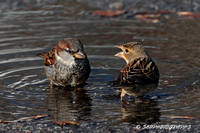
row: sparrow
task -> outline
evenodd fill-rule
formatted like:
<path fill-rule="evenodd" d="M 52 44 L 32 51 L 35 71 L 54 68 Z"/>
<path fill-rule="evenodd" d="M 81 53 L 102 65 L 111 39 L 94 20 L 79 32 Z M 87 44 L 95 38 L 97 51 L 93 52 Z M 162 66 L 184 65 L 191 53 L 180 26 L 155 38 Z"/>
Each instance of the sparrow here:
<path fill-rule="evenodd" d="M 89 76 L 90 72 L 90 66 L 89 61 L 85 52 L 84 51 L 83 45 L 80 40 L 79 40 L 75 38 L 66 38 L 62 40 L 48 53 L 42 53 L 38 55 L 44 59 L 45 67 L 44 67 L 47 78 L 50 80 L 50 87 L 53 87 L 53 85 L 60 86 L 64 86 L 62 87 L 68 86 L 75 87 L 84 83 L 85 83 Z"/>
<path fill-rule="evenodd" d="M 119 84 L 125 84 L 144 83 L 158 83 L 159 79 L 159 72 L 158 68 L 147 52 L 142 45 L 141 45 L 137 42 L 129 42 L 122 45 L 115 46 L 119 48 L 123 51 L 116 54 L 115 55 L 115 56 L 123 58 L 126 61 L 127 65 L 120 71 L 115 80 L 119 82 L 121 83 Z"/>

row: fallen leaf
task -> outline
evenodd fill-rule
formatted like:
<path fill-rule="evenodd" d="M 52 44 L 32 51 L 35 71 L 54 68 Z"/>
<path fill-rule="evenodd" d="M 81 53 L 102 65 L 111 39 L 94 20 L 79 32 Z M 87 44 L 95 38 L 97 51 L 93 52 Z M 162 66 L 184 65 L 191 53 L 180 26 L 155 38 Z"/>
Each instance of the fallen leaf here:
<path fill-rule="evenodd" d="M 136 17 L 137 18 L 141 20 L 148 21 L 146 22 L 156 23 L 161 21 L 159 19 L 160 15 L 160 14 L 137 14 Z"/>
<path fill-rule="evenodd" d="M 176 13 L 180 16 L 191 16 L 195 15 L 191 12 L 183 11 L 181 11 Z"/>
<path fill-rule="evenodd" d="M 0 120 L 0 123 L 14 123 L 11 121 L 4 121 Z"/>
<path fill-rule="evenodd" d="M 60 126 L 64 126 L 65 124 L 65 123 L 57 121 L 53 121 L 54 123 Z"/>
<path fill-rule="evenodd" d="M 195 117 L 183 116 L 181 117 L 180 115 L 180 118 L 191 119 L 195 119 Z"/>
<path fill-rule="evenodd" d="M 50 115 L 38 115 L 34 117 L 34 119 L 38 119 L 48 117 Z"/>
<path fill-rule="evenodd" d="M 195 119 L 195 117 L 183 116 L 163 116 L 166 117 L 173 119 L 178 119 L 176 118 L 183 119 Z"/>
<path fill-rule="evenodd" d="M 24 117 L 16 120 L 10 121 L 0 121 L 0 123 L 14 123 L 24 121 L 29 121 L 34 119 L 38 119 L 47 117 L 50 115 L 36 115 L 38 116 L 28 117 Z"/>
<path fill-rule="evenodd" d="M 200 18 L 200 14 L 196 14 L 198 13 L 194 14 L 195 18 Z"/>
<path fill-rule="evenodd" d="M 163 10 L 161 11 L 156 11 L 156 13 L 165 14 L 171 14 L 175 12 L 167 10 Z"/>
<path fill-rule="evenodd" d="M 160 10 L 156 11 L 145 11 L 137 12 L 137 14 L 172 14 L 173 12 L 172 11 L 164 10 Z"/>
<path fill-rule="evenodd" d="M 125 13 L 125 11 L 123 10 L 115 10 L 117 11 L 109 10 L 104 11 L 98 10 L 96 11 L 95 11 L 91 14 L 96 15 L 98 15 L 107 17 L 111 17 L 118 16 Z"/>
<path fill-rule="evenodd" d="M 190 20 L 194 20 L 195 18 L 195 14 L 194 13 L 185 11 L 180 11 L 182 12 L 177 12 L 178 16 L 183 17 L 184 17 Z"/>
<path fill-rule="evenodd" d="M 67 124 L 72 125 L 79 126 L 79 123 L 74 121 L 62 121 L 64 122 L 56 121 L 52 121 L 58 125 L 63 126 L 65 126 Z"/>

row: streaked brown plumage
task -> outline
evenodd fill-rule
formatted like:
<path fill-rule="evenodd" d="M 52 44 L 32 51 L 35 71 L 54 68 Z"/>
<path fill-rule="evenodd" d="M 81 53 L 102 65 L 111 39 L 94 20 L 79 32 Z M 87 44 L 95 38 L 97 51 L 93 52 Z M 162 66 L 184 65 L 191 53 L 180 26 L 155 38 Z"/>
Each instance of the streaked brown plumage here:
<path fill-rule="evenodd" d="M 55 58 L 55 49 L 57 48 L 53 48 L 49 53 L 42 53 L 38 55 L 43 58 L 46 66 L 51 65 L 53 65 L 56 59 Z"/>
<path fill-rule="evenodd" d="M 144 83 L 157 83 L 159 80 L 159 72 L 158 68 L 154 62 L 148 54 L 146 50 L 144 49 L 142 45 L 141 45 L 137 42 L 129 42 L 117 47 L 122 49 L 122 52 L 116 54 L 115 56 L 117 56 L 123 58 L 127 63 L 127 64 L 119 73 L 116 78 L 116 81 L 118 81 L 122 84 Z"/>

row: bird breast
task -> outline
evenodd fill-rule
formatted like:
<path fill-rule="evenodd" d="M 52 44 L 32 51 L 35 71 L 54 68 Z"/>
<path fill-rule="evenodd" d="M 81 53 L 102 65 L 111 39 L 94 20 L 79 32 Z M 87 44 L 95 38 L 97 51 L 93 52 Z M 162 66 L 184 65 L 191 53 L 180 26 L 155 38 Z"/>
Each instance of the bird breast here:
<path fill-rule="evenodd" d="M 73 56 L 65 51 L 61 51 L 61 53 L 60 51 L 58 56 L 56 52 L 55 51 L 55 55 L 57 62 L 58 62 L 69 67 L 72 67 L 76 64 L 75 59 Z"/>

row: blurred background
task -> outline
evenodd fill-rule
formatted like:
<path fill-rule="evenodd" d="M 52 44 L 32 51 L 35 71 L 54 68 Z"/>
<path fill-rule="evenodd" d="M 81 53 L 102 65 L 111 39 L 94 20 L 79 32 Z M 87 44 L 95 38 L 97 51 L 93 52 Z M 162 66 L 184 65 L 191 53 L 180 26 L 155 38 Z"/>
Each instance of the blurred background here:
<path fill-rule="evenodd" d="M 42 131 L 46 132 L 59 131 L 89 132 L 93 131 L 100 132 L 131 132 L 138 131 L 135 125 L 154 124 L 161 125 L 165 124 L 172 125 L 191 125 L 191 129 L 172 130 L 179 132 L 196 132 L 200 130 L 200 109 L 199 104 L 200 98 L 200 81 L 199 83 L 200 58 L 199 54 L 200 48 L 200 1 L 194 0 L 167 0 L 163 1 L 155 0 L 101 0 L 97 1 L 89 0 L 67 0 L 63 1 L 59 0 L 1 0 L 0 3 L 0 109 L 0 120 L 11 121 L 26 117 L 47 114 L 52 117 L 33 121 L 27 121 L 18 123 L 0 124 L 1 131 L 23 132 L 30 131 Z M 160 79 L 158 87 L 144 96 L 146 102 L 140 103 L 135 103 L 131 97 L 128 97 L 123 106 L 115 88 L 107 84 L 108 81 L 112 81 L 126 63 L 121 59 L 113 56 L 120 50 L 113 46 L 117 44 L 122 44 L 131 41 L 140 41 L 145 47 L 158 66 L 160 71 Z M 50 90 L 48 81 L 45 75 L 43 67 L 44 64 L 41 58 L 37 57 L 37 53 L 47 52 L 57 45 L 58 41 L 67 37 L 75 37 L 80 39 L 83 43 L 91 64 L 92 70 L 86 86 L 77 90 L 72 89 L 68 90 L 60 89 Z M 68 120 L 80 122 L 80 127 L 67 126 L 61 127 L 53 123 L 51 119 L 58 121 L 64 121 Z M 154 131 L 169 131 L 152 129 L 145 132 Z"/>

